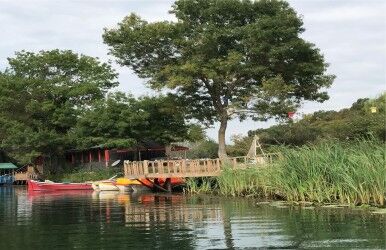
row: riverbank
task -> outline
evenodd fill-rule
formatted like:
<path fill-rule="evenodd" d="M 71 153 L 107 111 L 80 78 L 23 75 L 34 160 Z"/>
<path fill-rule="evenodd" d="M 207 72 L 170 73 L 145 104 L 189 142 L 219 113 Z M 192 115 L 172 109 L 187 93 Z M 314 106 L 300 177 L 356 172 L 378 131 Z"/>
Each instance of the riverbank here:
<path fill-rule="evenodd" d="M 386 179 L 385 156 L 384 143 L 376 140 L 358 140 L 350 143 L 338 142 L 326 142 L 311 146 L 305 146 L 297 148 L 289 148 L 283 147 L 279 149 L 283 157 L 271 165 L 259 168 L 253 167 L 235 170 L 226 168 L 219 177 L 203 178 L 198 181 L 188 180 L 186 189 L 187 193 L 214 193 L 229 196 L 250 196 L 258 198 L 296 202 L 329 203 L 355 205 L 367 205 L 385 207 Z"/>
<path fill-rule="evenodd" d="M 87 169 L 74 169 L 70 171 L 62 171 L 54 174 L 50 174 L 45 177 L 45 178 L 53 181 L 62 182 L 82 182 L 102 180 L 108 179 L 116 175 L 122 175 L 122 169 L 112 168 L 106 168 L 104 169 L 89 170 Z"/>

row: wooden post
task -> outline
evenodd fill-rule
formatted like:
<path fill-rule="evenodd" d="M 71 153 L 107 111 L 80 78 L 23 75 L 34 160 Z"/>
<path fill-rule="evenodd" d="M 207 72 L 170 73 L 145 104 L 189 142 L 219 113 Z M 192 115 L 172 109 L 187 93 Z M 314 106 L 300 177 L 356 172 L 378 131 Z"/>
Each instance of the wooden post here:
<path fill-rule="evenodd" d="M 156 187 L 159 186 L 160 182 L 159 184 L 159 179 L 157 178 L 154 179 L 153 191 L 157 191 L 158 188 Z"/>
<path fill-rule="evenodd" d="M 71 155 L 71 162 L 74 166 L 75 162 L 75 156 L 73 152 Z"/>
<path fill-rule="evenodd" d="M 233 169 L 236 169 L 237 163 L 237 162 L 236 158 L 233 158 Z"/>
<path fill-rule="evenodd" d="M 108 166 L 110 158 L 109 151 L 108 149 L 107 149 L 104 150 L 105 158 L 105 162 L 107 168 Z"/>
<path fill-rule="evenodd" d="M 172 192 L 171 178 L 166 178 L 164 185 L 164 187 L 168 192 Z"/>
<path fill-rule="evenodd" d="M 175 161 L 171 162 L 173 163 L 173 173 L 176 174 L 177 172 L 177 162 Z"/>
<path fill-rule="evenodd" d="M 183 160 L 182 161 L 182 173 L 186 173 L 186 159 L 185 159 Z"/>
<path fill-rule="evenodd" d="M 101 162 L 101 153 L 99 148 L 98 151 L 98 162 Z"/>
<path fill-rule="evenodd" d="M 146 176 L 149 172 L 148 165 L 148 160 L 144 160 L 143 163 L 143 171 Z"/>
<path fill-rule="evenodd" d="M 89 163 L 93 162 L 92 161 L 92 153 L 93 152 L 89 151 Z"/>

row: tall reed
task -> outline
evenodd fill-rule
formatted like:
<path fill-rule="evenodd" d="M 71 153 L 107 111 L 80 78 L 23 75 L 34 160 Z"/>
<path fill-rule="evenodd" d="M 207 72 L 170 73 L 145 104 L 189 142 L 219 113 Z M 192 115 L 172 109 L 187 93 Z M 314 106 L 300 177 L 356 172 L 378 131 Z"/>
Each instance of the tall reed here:
<path fill-rule="evenodd" d="M 340 142 L 325 142 L 315 146 L 306 146 L 295 149 L 282 148 L 283 158 L 273 166 L 273 172 L 271 178 L 271 184 L 274 189 L 273 191 L 281 194 L 286 200 L 295 201 L 336 202 L 351 204 L 371 204 L 384 206 L 385 202 L 386 180 L 385 149 L 383 143 L 373 140 L 358 140 L 349 144 Z"/>
<path fill-rule="evenodd" d="M 271 165 L 263 167 L 252 167 L 245 169 L 233 170 L 225 166 L 221 175 L 216 178 L 216 189 L 211 191 L 220 193 L 224 195 L 241 196 L 251 196 L 264 197 L 272 199 L 282 199 L 290 201 L 308 201 L 321 203 L 370 204 L 378 206 L 385 206 L 386 182 L 385 148 L 382 142 L 375 140 L 358 140 L 350 143 L 334 141 L 324 142 L 317 145 L 294 148 L 281 147 L 279 152 L 284 156 Z M 195 186 L 195 190 L 199 190 L 199 186 Z M 209 192 L 207 186 L 204 191 Z"/>

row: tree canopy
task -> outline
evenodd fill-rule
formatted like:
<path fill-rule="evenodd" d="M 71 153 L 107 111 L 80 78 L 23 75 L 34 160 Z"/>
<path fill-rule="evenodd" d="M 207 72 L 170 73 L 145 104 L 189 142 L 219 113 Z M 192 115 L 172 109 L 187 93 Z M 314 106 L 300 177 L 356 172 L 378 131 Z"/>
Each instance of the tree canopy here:
<path fill-rule="evenodd" d="M 106 146 L 122 148 L 135 146 L 144 141 L 151 140 L 163 144 L 170 144 L 171 142 L 182 141 L 189 139 L 195 140 L 200 138 L 202 130 L 194 125 L 186 124 L 185 119 L 184 112 L 178 108 L 171 96 L 164 96 L 150 97 L 146 96 L 136 99 L 129 95 L 119 92 L 111 94 L 104 100 L 98 102 L 80 118 L 73 134 L 74 138 L 80 138 L 78 145 L 86 147 L 102 144 Z M 195 133 L 191 133 L 193 129 Z"/>
<path fill-rule="evenodd" d="M 0 139 L 1 143 L 0 147 L 13 157 L 24 163 L 30 162 L 32 158 L 42 154 L 49 155 L 63 150 L 70 142 L 67 134 L 76 123 L 79 115 L 95 101 L 103 98 L 108 89 L 117 85 L 116 79 L 117 75 L 110 65 L 102 62 L 95 58 L 83 55 L 79 55 L 71 51 L 52 50 L 35 53 L 22 51 L 16 53 L 15 57 L 8 58 L 9 66 L 5 71 L 0 73 Z"/>
<path fill-rule="evenodd" d="M 258 135 L 261 143 L 268 147 L 274 145 L 299 146 L 307 144 L 313 144 L 326 139 L 332 140 L 351 141 L 363 138 L 375 138 L 381 141 L 386 141 L 386 126 L 385 128 L 386 114 L 385 106 L 386 98 L 386 94 L 384 93 L 377 98 L 372 99 L 366 98 L 359 99 L 349 108 L 343 109 L 339 111 L 317 111 L 312 114 L 305 115 L 302 119 L 294 122 L 289 122 L 275 125 L 265 129 L 250 130 L 247 137 L 237 136 L 233 138 L 234 145 L 230 149 L 231 155 L 239 155 L 245 153 L 249 148 L 254 135 Z M 372 113 L 371 108 L 376 107 L 376 113 Z"/>
<path fill-rule="evenodd" d="M 304 30 L 302 21 L 288 3 L 283 1 L 195 0 L 179 0 L 174 3 L 170 12 L 175 15 L 177 21 L 148 22 L 133 13 L 126 17 L 119 23 L 117 28 L 106 30 L 103 36 L 105 43 L 109 45 L 111 53 L 117 58 L 119 63 L 130 67 L 139 76 L 148 80 L 148 85 L 156 89 L 171 89 L 186 105 L 192 118 L 198 119 L 206 124 L 220 122 L 219 135 L 219 157 L 225 156 L 225 133 L 228 120 L 237 117 L 243 119 L 249 116 L 255 119 L 265 120 L 271 117 L 282 117 L 289 111 L 294 111 L 300 104 L 302 100 L 323 101 L 329 98 L 324 90 L 332 84 L 333 76 L 326 74 L 327 65 L 318 48 L 313 44 L 304 40 L 300 35 Z"/>
<path fill-rule="evenodd" d="M 143 141 L 149 140 L 164 144 L 168 144 L 172 142 L 188 140 L 198 140 L 204 137 L 202 127 L 187 123 L 185 110 L 172 95 L 146 96 L 135 98 L 128 94 L 108 91 L 113 87 L 117 86 L 116 73 L 109 64 L 100 62 L 97 58 L 77 54 L 71 51 L 52 50 L 33 53 L 24 51 L 16 53 L 15 57 L 8 59 L 9 67 L 0 74 L 0 149 L 22 164 L 29 163 L 37 156 L 60 156 L 68 149 L 89 147 L 102 144 L 107 147 L 116 147 L 120 148 L 134 146 Z"/>

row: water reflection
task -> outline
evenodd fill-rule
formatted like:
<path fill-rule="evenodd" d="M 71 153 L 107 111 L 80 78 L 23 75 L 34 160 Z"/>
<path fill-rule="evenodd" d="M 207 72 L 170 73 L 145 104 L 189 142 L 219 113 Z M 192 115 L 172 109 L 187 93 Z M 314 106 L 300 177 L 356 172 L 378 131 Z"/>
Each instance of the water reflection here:
<path fill-rule="evenodd" d="M 8 188 L 0 187 L 0 233 L 0 249 L 65 249 L 72 248 L 97 249 L 158 248 L 197 249 L 280 248 L 383 248 L 386 244 L 386 220 L 384 215 L 372 215 L 368 212 L 343 209 L 328 209 L 310 210 L 256 205 L 256 201 L 244 199 L 227 199 L 211 196 L 192 196 L 160 194 L 123 194 L 111 192 L 64 191 L 60 193 L 29 193 L 23 188 Z"/>

